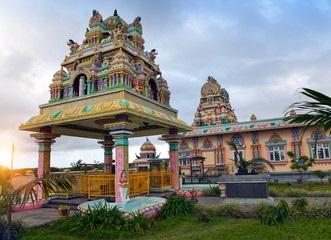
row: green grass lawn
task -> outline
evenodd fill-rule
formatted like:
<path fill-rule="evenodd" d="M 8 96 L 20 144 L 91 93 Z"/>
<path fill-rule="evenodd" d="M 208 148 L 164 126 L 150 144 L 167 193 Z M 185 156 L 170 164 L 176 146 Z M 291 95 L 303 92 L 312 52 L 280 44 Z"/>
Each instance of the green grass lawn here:
<path fill-rule="evenodd" d="M 99 230 L 92 232 L 70 232 L 70 229 L 76 225 L 77 217 L 57 220 L 44 226 L 30 228 L 30 230 L 23 237 L 24 240 L 31 239 L 37 240 L 52 239 L 56 240 L 59 239 L 120 239 L 181 239 L 232 239 L 279 239 L 277 232 L 275 227 L 261 225 L 260 220 L 256 219 L 236 219 L 228 217 L 210 217 L 211 221 L 207 223 L 197 222 L 195 216 L 190 215 L 182 217 L 171 217 L 166 220 L 155 225 L 143 234 L 121 231 L 113 231 Z M 294 221 L 294 236 L 298 239 L 315 239 L 330 239 L 331 233 L 330 219 L 303 219 Z M 290 240 L 290 225 L 287 226 L 288 237 Z"/>
<path fill-rule="evenodd" d="M 268 186 L 277 189 L 278 191 L 283 192 L 286 190 L 293 189 L 293 188 L 298 189 L 302 189 L 306 190 L 306 186 L 305 184 L 299 185 L 292 185 L 288 186 L 287 184 L 279 183 L 272 183 Z M 312 183 L 308 184 L 309 189 L 307 190 L 312 191 L 331 191 L 331 184 L 323 184 Z"/>

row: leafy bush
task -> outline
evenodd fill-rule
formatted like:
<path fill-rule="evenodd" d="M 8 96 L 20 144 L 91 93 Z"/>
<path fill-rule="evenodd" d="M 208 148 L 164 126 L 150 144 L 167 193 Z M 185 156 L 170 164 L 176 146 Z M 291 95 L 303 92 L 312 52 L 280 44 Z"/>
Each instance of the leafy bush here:
<path fill-rule="evenodd" d="M 283 194 L 281 195 L 288 197 L 331 197 L 331 191 L 310 191 L 303 189 L 296 188 L 292 188 L 292 189 L 285 190 Z"/>
<path fill-rule="evenodd" d="M 198 214 L 197 215 L 197 221 L 200 222 L 206 223 L 210 221 L 210 217 L 208 216 L 207 212 L 202 212 Z"/>
<path fill-rule="evenodd" d="M 180 216 L 187 215 L 193 213 L 195 203 L 184 196 L 172 196 L 167 199 L 167 201 L 159 213 L 161 219 L 162 218 L 166 218 L 170 216 L 175 216 L 173 215 Z"/>
<path fill-rule="evenodd" d="M 262 202 L 255 203 L 251 205 L 251 208 L 253 217 L 258 218 L 262 218 L 264 212 L 266 208 L 271 207 L 269 206 L 273 206 L 273 204 L 271 202 L 267 201 L 260 201 Z"/>
<path fill-rule="evenodd" d="M 301 197 L 296 199 L 291 202 L 291 209 L 290 207 L 291 216 L 294 218 L 299 218 L 303 217 L 304 214 L 307 206 L 309 205 L 309 203 L 307 199 L 303 197 Z"/>
<path fill-rule="evenodd" d="M 276 197 L 280 196 L 280 192 L 275 188 L 270 187 L 269 190 L 269 195 L 272 197 Z"/>
<path fill-rule="evenodd" d="M 308 218 L 331 218 L 331 202 L 326 202 L 322 204 L 317 203 L 313 203 L 308 205 L 305 210 L 305 216 Z"/>
<path fill-rule="evenodd" d="M 148 229 L 151 226 L 152 220 L 147 217 L 148 216 L 143 214 L 143 213 L 140 213 L 136 214 L 132 214 L 132 217 L 126 221 L 124 229 L 125 229 L 132 232 L 144 233 L 144 231 Z"/>
<path fill-rule="evenodd" d="M 78 226 L 71 230 L 85 230 L 94 231 L 95 229 L 104 228 L 110 228 L 118 230 L 122 229 L 125 224 L 125 219 L 120 210 L 118 206 L 115 206 L 111 208 L 108 208 L 106 204 L 102 205 L 103 204 L 99 204 L 92 210 L 89 205 L 87 212 L 82 213 L 82 217 L 79 220 L 77 225 Z"/>
<path fill-rule="evenodd" d="M 242 205 L 236 202 L 230 202 L 226 203 L 223 203 L 219 205 L 216 213 L 221 216 L 230 216 L 236 218 L 241 218 L 245 216 L 244 210 Z"/>
<path fill-rule="evenodd" d="M 221 193 L 221 190 L 216 186 L 217 187 L 212 187 L 203 189 L 204 196 L 215 196 L 219 197 Z"/>
<path fill-rule="evenodd" d="M 25 226 L 21 220 L 16 220 L 12 221 L 12 231 L 10 239 L 14 239 L 13 240 L 20 238 L 19 237 L 23 235 L 23 233 L 27 231 L 27 227 Z M 2 240 L 5 232 L 6 225 L 6 221 L 0 218 L 0 240 Z"/>

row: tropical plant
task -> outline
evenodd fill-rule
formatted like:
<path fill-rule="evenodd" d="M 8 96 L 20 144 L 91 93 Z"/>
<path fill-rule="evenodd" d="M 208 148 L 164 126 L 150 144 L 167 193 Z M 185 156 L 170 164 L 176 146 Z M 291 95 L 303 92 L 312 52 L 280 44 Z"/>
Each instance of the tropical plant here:
<path fill-rule="evenodd" d="M 280 200 L 277 206 L 271 206 L 266 208 L 263 214 L 261 221 L 262 224 L 273 226 L 276 226 L 277 232 L 281 239 L 286 239 L 286 234 L 284 224 L 290 219 L 288 203 L 284 200 Z"/>
<path fill-rule="evenodd" d="M 72 162 L 71 164 L 73 172 L 74 171 L 81 171 L 82 169 L 82 160 L 80 159 L 76 162 Z"/>
<path fill-rule="evenodd" d="M 323 172 L 319 170 L 315 170 L 317 171 L 313 171 L 312 174 L 318 177 L 318 179 L 319 177 L 322 185 L 323 183 L 323 178 L 329 175 L 328 173 Z"/>
<path fill-rule="evenodd" d="M 293 218 L 302 218 L 304 215 L 306 208 L 309 204 L 308 200 L 306 198 L 302 197 L 296 199 L 291 202 L 291 206 L 290 211 L 292 219 Z"/>
<path fill-rule="evenodd" d="M 221 190 L 216 186 L 217 187 L 212 187 L 203 189 L 203 192 L 204 196 L 215 196 L 219 197 L 221 194 Z"/>
<path fill-rule="evenodd" d="M 76 226 L 71 231 L 77 231 L 84 230 L 93 231 L 97 229 L 113 229 L 120 230 L 124 227 L 126 220 L 121 211 L 120 211 L 118 206 L 114 206 L 109 208 L 106 203 L 104 204 L 99 203 L 98 205 L 95 205 L 93 209 L 89 206 L 87 211 L 83 213 Z"/>
<path fill-rule="evenodd" d="M 302 156 L 297 159 L 296 158 L 295 154 L 293 152 L 289 151 L 287 154 L 291 160 L 292 165 L 291 166 L 290 165 L 291 169 L 298 171 L 300 175 L 301 179 L 302 182 L 306 184 L 306 188 L 308 189 L 308 185 L 307 181 L 304 180 L 303 173 L 307 171 L 309 167 L 311 167 L 315 161 L 315 159 L 314 158 L 310 158 L 306 156 Z"/>
<path fill-rule="evenodd" d="M 326 132 L 331 129 L 331 98 L 321 93 L 311 89 L 307 88 L 303 88 L 300 93 L 308 97 L 314 101 L 302 101 L 294 103 L 288 107 L 285 116 L 289 115 L 283 119 L 286 121 L 288 121 L 291 123 L 301 123 L 306 124 L 305 129 L 304 127 L 303 134 L 312 124 L 317 128 L 324 128 L 325 133 Z M 290 112 L 293 110 L 297 111 L 295 115 L 290 115 Z"/>
<path fill-rule="evenodd" d="M 148 229 L 151 225 L 153 221 L 153 220 L 148 218 L 148 216 L 143 213 L 136 213 L 138 214 L 132 213 L 132 216 L 127 220 L 124 228 L 132 232 L 136 232 L 141 234 Z"/>
<path fill-rule="evenodd" d="M 159 213 L 160 214 L 160 218 L 166 218 L 170 216 L 180 216 L 187 215 L 193 213 L 195 203 L 184 196 L 170 196 Z"/>
<path fill-rule="evenodd" d="M 253 203 L 251 206 L 252 213 L 253 217 L 258 218 L 262 218 L 264 212 L 266 208 L 271 207 L 269 206 L 273 206 L 273 204 L 269 201 L 261 201 L 257 203 Z"/>
<path fill-rule="evenodd" d="M 50 192 L 61 190 L 70 191 L 72 188 L 71 184 L 75 184 L 76 182 L 75 177 L 68 175 L 58 175 L 46 174 L 39 178 L 36 178 L 31 181 L 30 182 L 15 189 L 12 184 L 12 176 L 11 171 L 7 168 L 0 165 L 0 204 L 0 214 L 6 216 L 6 224 L 4 236 L 4 239 L 10 239 L 12 234 L 12 210 L 13 206 L 19 205 L 22 209 L 28 201 L 32 201 L 33 205 L 37 198 L 37 188 L 42 188 L 43 195 L 46 199 L 49 196 Z"/>
<path fill-rule="evenodd" d="M 227 141 L 227 144 L 232 148 L 233 148 L 236 153 L 238 157 L 237 159 L 233 159 L 234 162 L 236 166 L 241 167 L 245 169 L 247 169 L 251 166 L 255 167 L 260 166 L 265 167 L 265 165 L 269 166 L 272 169 L 274 169 L 274 166 L 267 160 L 263 158 L 254 158 L 248 161 L 245 160 L 239 152 L 236 143 L 229 141 Z"/>
<path fill-rule="evenodd" d="M 223 203 L 219 205 L 217 210 L 218 214 L 218 215 L 223 216 L 230 216 L 236 218 L 241 218 L 245 216 L 244 210 L 243 209 L 243 205 L 240 204 L 236 202 L 226 202 L 228 203 Z"/>
<path fill-rule="evenodd" d="M 310 218 L 331 218 L 331 201 L 329 201 L 321 204 L 319 203 L 312 203 L 307 206 L 305 210 L 305 217 Z"/>

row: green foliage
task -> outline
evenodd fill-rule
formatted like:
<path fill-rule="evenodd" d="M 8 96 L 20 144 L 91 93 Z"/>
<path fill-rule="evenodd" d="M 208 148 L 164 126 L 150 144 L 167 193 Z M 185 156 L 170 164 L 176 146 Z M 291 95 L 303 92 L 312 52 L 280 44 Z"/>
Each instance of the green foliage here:
<path fill-rule="evenodd" d="M 264 211 L 269 207 L 274 205 L 271 202 L 267 201 L 260 201 L 262 202 L 255 203 L 251 205 L 251 209 L 253 217 L 258 218 L 262 218 Z"/>
<path fill-rule="evenodd" d="M 181 216 L 191 214 L 193 213 L 195 203 L 184 196 L 170 196 L 167 200 L 160 212 L 159 211 L 160 218 L 167 218 L 167 217 L 176 215 L 177 216 Z"/>
<path fill-rule="evenodd" d="M 73 228 L 72 231 L 80 230 L 84 230 L 93 231 L 100 228 L 107 229 L 111 228 L 109 229 L 121 230 L 124 226 L 126 222 L 124 221 L 126 220 L 119 209 L 118 205 L 111 208 L 107 207 L 106 203 L 104 204 L 99 204 L 95 206 L 93 210 L 89 206 L 87 211 L 83 213 L 82 212 L 82 216 L 79 220 L 76 227 Z"/>
<path fill-rule="evenodd" d="M 197 217 L 197 221 L 200 222 L 206 223 L 210 221 L 210 217 L 208 216 L 207 212 L 202 212 L 196 215 Z"/>
<path fill-rule="evenodd" d="M 19 238 L 21 236 L 27 231 L 27 227 L 25 226 L 21 220 L 14 220 L 12 223 L 11 228 L 11 232 L 10 239 L 14 240 Z M 0 240 L 6 239 L 4 237 L 4 236 L 6 228 L 7 223 L 4 219 L 0 218 Z"/>
<path fill-rule="evenodd" d="M 276 197 L 280 196 L 280 192 L 275 188 L 271 187 L 269 187 L 268 191 L 270 196 L 272 197 Z"/>
<path fill-rule="evenodd" d="M 239 159 L 237 160 L 235 159 L 233 160 L 236 166 L 240 166 L 246 169 L 247 169 L 251 166 L 261 166 L 265 167 L 265 165 L 269 166 L 272 169 L 274 169 L 274 166 L 267 160 L 263 158 L 255 158 L 248 161 L 246 161 L 238 151 L 236 143 L 228 141 L 227 140 L 227 144 L 233 149 L 234 149 Z"/>
<path fill-rule="evenodd" d="M 309 204 L 308 200 L 306 198 L 302 197 L 296 199 L 291 202 L 291 209 L 290 207 L 291 216 L 294 218 L 302 218 L 304 215 L 306 208 Z"/>
<path fill-rule="evenodd" d="M 305 210 L 305 216 L 308 218 L 331 218 L 331 202 L 329 201 L 322 204 L 316 203 L 312 203 L 307 206 Z"/>
<path fill-rule="evenodd" d="M 218 212 L 220 215 L 221 216 L 230 216 L 236 218 L 241 218 L 245 216 L 244 210 L 242 205 L 236 202 L 226 202 L 228 203 L 223 203 L 218 206 Z"/>
<path fill-rule="evenodd" d="M 132 232 L 136 232 L 141 234 L 149 228 L 150 228 L 153 221 L 153 220 L 148 218 L 147 216 L 142 213 L 137 213 L 139 214 L 132 214 L 132 217 L 129 219 L 127 219 L 125 224 L 124 229 L 125 229 Z"/>
<path fill-rule="evenodd" d="M 289 220 L 289 207 L 286 201 L 284 200 L 280 200 L 277 206 L 270 206 L 266 208 L 264 212 L 262 217 L 261 222 L 266 225 L 282 225 L 287 221 Z"/>
<path fill-rule="evenodd" d="M 68 207 L 68 205 L 61 205 L 60 204 L 59 209 L 67 209 Z"/>
<path fill-rule="evenodd" d="M 80 159 L 76 162 L 72 162 L 71 165 L 72 167 L 70 168 L 74 171 L 82 171 L 82 168 L 83 170 L 81 163 L 82 165 L 82 160 Z"/>
<path fill-rule="evenodd" d="M 331 191 L 309 191 L 304 189 L 294 188 L 292 189 L 285 190 L 281 196 L 292 197 L 330 197 L 331 195 Z"/>
<path fill-rule="evenodd" d="M 319 170 L 315 170 L 317 171 L 313 171 L 312 174 L 318 177 L 319 179 L 320 177 L 321 183 L 322 185 L 323 183 L 323 178 L 329 175 L 328 173 L 323 172 Z"/>
<path fill-rule="evenodd" d="M 290 121 L 290 123 L 301 123 L 306 124 L 305 129 L 304 127 L 303 134 L 310 126 L 314 125 L 317 128 L 324 128 L 325 133 L 326 132 L 331 129 L 331 98 L 323 94 L 311 89 L 303 88 L 302 94 L 312 99 L 314 101 L 305 101 L 297 102 L 293 104 L 288 107 L 286 115 L 289 115 L 292 109 L 296 110 L 297 114 L 293 116 L 288 116 L 283 119 L 286 121 Z"/>
<path fill-rule="evenodd" d="M 204 196 L 215 196 L 219 197 L 221 193 L 221 190 L 216 186 L 217 187 L 212 187 L 203 189 L 203 192 Z"/>

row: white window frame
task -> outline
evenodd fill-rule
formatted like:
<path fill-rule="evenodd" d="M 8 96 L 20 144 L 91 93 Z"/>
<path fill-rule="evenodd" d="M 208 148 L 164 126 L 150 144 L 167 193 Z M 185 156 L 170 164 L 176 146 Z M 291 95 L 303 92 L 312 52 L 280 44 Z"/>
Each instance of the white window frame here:
<path fill-rule="evenodd" d="M 317 143 L 316 159 L 330 159 L 330 152 L 329 143 Z M 314 145 L 316 144 L 311 144 L 311 148 L 312 156 L 314 156 Z M 322 153 L 321 155 L 319 154 Z"/>
<path fill-rule="evenodd" d="M 278 162 L 285 161 L 286 159 L 285 150 L 285 146 L 269 146 L 268 148 L 269 156 L 268 156 L 270 161 L 273 162 Z M 276 160 L 276 155 L 280 156 L 279 157 L 279 160 Z"/>

